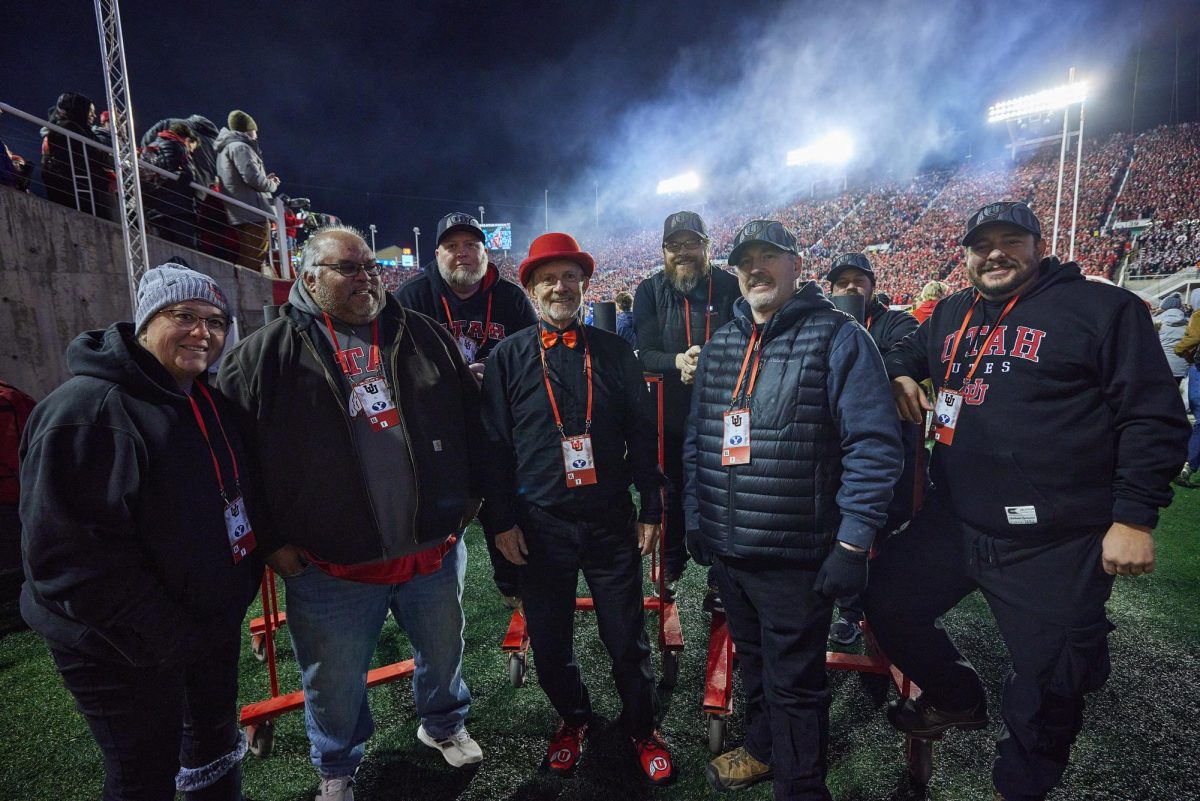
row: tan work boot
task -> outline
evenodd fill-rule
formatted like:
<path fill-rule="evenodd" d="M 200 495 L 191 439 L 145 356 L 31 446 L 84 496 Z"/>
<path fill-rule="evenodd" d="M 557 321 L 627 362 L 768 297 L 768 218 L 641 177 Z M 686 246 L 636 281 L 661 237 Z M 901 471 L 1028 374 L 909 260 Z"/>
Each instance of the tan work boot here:
<path fill-rule="evenodd" d="M 706 768 L 706 776 L 711 787 L 719 791 L 728 791 L 744 789 L 764 780 L 771 779 L 773 774 L 771 767 L 754 758 L 744 747 L 739 747 L 712 760 Z"/>

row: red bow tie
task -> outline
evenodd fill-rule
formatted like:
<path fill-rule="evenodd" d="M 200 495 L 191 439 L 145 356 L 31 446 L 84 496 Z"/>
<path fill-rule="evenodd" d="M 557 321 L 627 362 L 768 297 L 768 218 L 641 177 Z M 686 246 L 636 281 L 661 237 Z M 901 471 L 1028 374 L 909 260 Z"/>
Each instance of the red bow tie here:
<path fill-rule="evenodd" d="M 551 331 L 543 329 L 541 332 L 542 343 L 544 348 L 549 349 L 555 346 L 560 339 L 567 347 L 574 349 L 576 347 L 578 336 L 576 330 L 572 329 L 563 332 Z"/>

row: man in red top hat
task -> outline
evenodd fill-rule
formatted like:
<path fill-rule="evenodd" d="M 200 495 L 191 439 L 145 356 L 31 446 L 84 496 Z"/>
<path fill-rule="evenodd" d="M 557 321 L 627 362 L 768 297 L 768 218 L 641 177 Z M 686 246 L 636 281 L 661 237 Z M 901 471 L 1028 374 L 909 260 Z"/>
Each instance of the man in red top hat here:
<path fill-rule="evenodd" d="M 578 574 L 582 570 L 594 601 L 600 637 L 612 660 L 614 681 L 622 702 L 621 724 L 632 740 L 642 772 L 652 785 L 668 784 L 675 777 L 670 754 L 656 727 L 658 712 L 642 603 L 642 558 L 656 546 L 662 510 L 661 475 L 657 467 L 654 417 L 639 364 L 625 341 L 617 335 L 579 322 L 579 310 L 594 268 L 593 258 L 568 234 L 550 232 L 534 240 L 518 275 L 539 315 L 539 324 L 508 336 L 493 349 L 483 383 L 483 417 L 491 452 L 483 489 L 491 508 L 484 530 L 505 558 L 519 567 L 526 622 L 535 655 L 539 682 L 563 720 L 548 748 L 544 769 L 566 775 L 577 765 L 592 712 L 573 649 L 573 622 Z M 641 494 L 640 515 L 635 509 L 628 488 L 632 482 Z"/>

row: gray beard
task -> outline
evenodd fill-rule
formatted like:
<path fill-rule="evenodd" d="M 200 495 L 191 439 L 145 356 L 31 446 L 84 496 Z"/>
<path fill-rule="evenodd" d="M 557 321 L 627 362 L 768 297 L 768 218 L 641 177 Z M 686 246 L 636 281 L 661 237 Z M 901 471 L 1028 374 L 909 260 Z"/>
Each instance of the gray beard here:
<path fill-rule="evenodd" d="M 552 322 L 559 323 L 568 321 L 577 317 L 582 304 L 582 300 L 575 307 L 571 312 L 559 311 L 552 311 L 552 307 L 539 301 L 539 308 L 543 317 Z"/>
<path fill-rule="evenodd" d="M 689 273 L 685 276 L 680 275 L 677 271 L 668 273 L 668 279 L 678 292 L 686 296 L 690 294 L 700 283 L 702 276 L 697 273 Z"/>
<path fill-rule="evenodd" d="M 450 286 L 460 288 L 467 288 L 481 281 L 486 273 L 487 268 L 487 264 L 481 264 L 478 273 L 473 274 L 465 268 L 458 267 L 454 267 L 447 269 L 442 269 L 439 265 L 439 270 L 444 281 Z"/>

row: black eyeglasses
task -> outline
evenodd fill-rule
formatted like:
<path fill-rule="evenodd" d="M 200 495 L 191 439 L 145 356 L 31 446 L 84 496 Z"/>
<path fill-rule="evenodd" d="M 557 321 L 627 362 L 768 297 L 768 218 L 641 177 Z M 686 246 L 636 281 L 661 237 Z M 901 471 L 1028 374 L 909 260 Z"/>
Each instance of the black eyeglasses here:
<path fill-rule="evenodd" d="M 672 254 L 676 254 L 685 251 L 700 251 L 705 245 L 708 240 L 698 239 L 689 239 L 681 241 L 667 241 L 663 243 L 663 248 Z"/>
<path fill-rule="evenodd" d="M 197 325 L 203 322 L 212 334 L 223 334 L 227 332 L 230 322 L 227 317 L 203 317 L 192 312 L 178 309 L 166 309 L 158 313 L 170 318 L 179 329 L 190 331 L 195 329 Z"/>
<path fill-rule="evenodd" d="M 334 263 L 319 263 L 314 266 L 321 267 L 328 267 L 334 270 L 344 277 L 351 278 L 356 277 L 360 269 L 364 271 L 369 276 L 377 276 L 381 274 L 381 266 L 374 260 L 366 262 L 341 261 Z"/>

